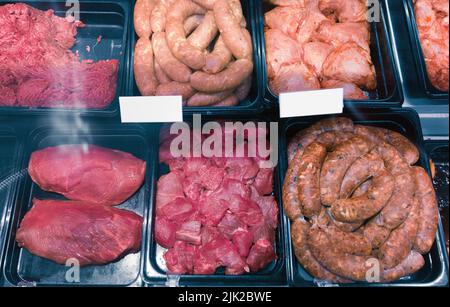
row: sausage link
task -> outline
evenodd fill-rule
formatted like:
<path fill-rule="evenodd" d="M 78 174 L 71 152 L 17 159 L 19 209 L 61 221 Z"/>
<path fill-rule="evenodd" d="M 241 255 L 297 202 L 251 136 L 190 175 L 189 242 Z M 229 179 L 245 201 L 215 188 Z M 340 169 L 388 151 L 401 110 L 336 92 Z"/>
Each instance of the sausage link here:
<path fill-rule="evenodd" d="M 189 17 L 188 17 L 185 22 L 184 25 L 184 29 L 187 36 L 188 36 L 201 24 L 203 20 L 205 15 L 193 15 Z"/>
<path fill-rule="evenodd" d="M 346 173 L 342 182 L 340 190 L 340 198 L 343 199 L 349 198 L 353 193 L 362 183 L 366 181 L 384 168 L 384 162 L 380 156 L 376 152 L 372 151 L 367 154 L 361 157 L 352 164 Z"/>
<path fill-rule="evenodd" d="M 242 59 L 234 62 L 229 65 L 227 69 L 217 74 L 208 74 L 204 72 L 200 71 L 195 72 L 191 77 L 191 86 L 199 91 L 207 93 L 221 92 L 233 89 L 235 89 L 244 82 L 244 80 L 252 74 L 253 70 L 253 64 L 250 60 Z"/>
<path fill-rule="evenodd" d="M 154 60 L 155 74 L 159 84 L 163 84 L 168 83 L 174 81 L 170 79 L 170 78 L 164 71 L 155 58 Z"/>
<path fill-rule="evenodd" d="M 317 138 L 317 136 L 324 132 L 335 131 L 346 132 L 353 133 L 354 129 L 353 121 L 347 118 L 343 117 L 337 117 L 335 118 L 328 118 L 320 121 L 310 127 L 295 134 L 288 146 L 288 155 L 290 162 L 295 155 L 297 150 L 300 149 L 304 150 L 308 146 Z"/>
<path fill-rule="evenodd" d="M 170 77 L 169 78 L 177 82 L 186 83 L 190 81 L 191 71 L 189 67 L 174 57 L 168 47 L 166 40 L 166 36 L 164 32 L 159 32 L 153 34 L 152 41 L 156 59 L 158 63 L 166 74 Z"/>
<path fill-rule="evenodd" d="M 286 214 L 291 221 L 295 221 L 297 219 L 302 216 L 301 207 L 298 195 L 298 176 L 301 158 L 304 152 L 298 151 L 296 155 L 289 165 L 283 185 L 283 191 L 282 196 L 283 206 Z"/>
<path fill-rule="evenodd" d="M 140 37 L 150 38 L 152 33 L 151 24 L 151 15 L 153 10 L 156 5 L 156 0 L 137 0 L 134 9 L 134 25 L 136 34 Z"/>
<path fill-rule="evenodd" d="M 214 13 L 210 11 L 205 14 L 202 22 L 196 29 L 188 38 L 188 42 L 193 46 L 201 50 L 205 49 L 209 46 L 216 36 L 218 32 L 218 29 L 215 20 Z"/>
<path fill-rule="evenodd" d="M 403 277 L 414 273 L 420 270 L 424 266 L 425 262 L 424 258 L 419 252 L 411 251 L 409 255 L 397 266 L 391 269 L 385 269 L 382 273 L 382 282 L 390 282 L 395 281 Z"/>
<path fill-rule="evenodd" d="M 392 231 L 389 237 L 380 248 L 379 252 L 379 256 L 384 268 L 389 269 L 393 268 L 401 263 L 410 253 L 414 244 L 415 239 L 417 235 L 420 211 L 420 202 L 415 197 L 410 213 L 404 223 L 398 228 Z"/>
<path fill-rule="evenodd" d="M 253 79 L 251 74 L 247 79 L 245 79 L 243 83 L 235 90 L 235 94 L 239 102 L 244 101 L 248 96 L 251 90 L 252 85 L 252 81 Z"/>
<path fill-rule="evenodd" d="M 373 256 L 364 256 L 345 254 L 334 248 L 331 241 L 324 230 L 322 230 L 318 227 L 311 227 L 308 238 L 308 243 L 314 256 L 326 269 L 339 276 L 356 281 L 366 281 L 366 275 L 369 268 L 370 270 L 369 261 Z"/>
<path fill-rule="evenodd" d="M 176 2 L 176 0 L 159 0 L 152 12 L 151 17 L 151 28 L 154 33 L 163 32 L 165 32 L 166 24 L 166 17 L 168 9 L 172 4 Z"/>
<path fill-rule="evenodd" d="M 251 36 L 247 29 L 241 27 L 240 21 L 235 16 L 233 10 L 227 0 L 217 0 L 214 6 L 214 13 L 217 25 L 225 43 L 236 59 L 243 59 L 252 60 L 253 46 L 251 42 Z"/>
<path fill-rule="evenodd" d="M 217 0 L 191 0 L 194 2 L 199 5 L 208 10 L 212 10 L 214 6 L 214 5 Z"/>
<path fill-rule="evenodd" d="M 195 94 L 195 90 L 188 84 L 190 83 L 182 83 L 173 81 L 173 82 L 168 83 L 159 85 L 156 92 L 157 96 L 182 96 L 184 101 L 188 100 L 191 97 Z"/>
<path fill-rule="evenodd" d="M 366 238 L 368 238 L 372 245 L 373 249 L 379 249 L 386 241 L 389 237 L 391 233 L 391 230 L 379 224 L 378 219 L 378 215 L 370 220 L 366 224 L 363 228 L 363 232 Z"/>
<path fill-rule="evenodd" d="M 206 10 L 189 0 L 180 0 L 171 6 L 170 7 L 167 15 L 166 30 L 166 34 L 167 44 L 175 57 L 182 62 L 193 69 L 201 69 L 205 66 L 206 60 L 206 50 L 200 49 L 193 46 L 188 42 L 184 28 L 184 23 L 187 18 L 193 15 L 204 14 Z"/>
<path fill-rule="evenodd" d="M 419 167 L 413 167 L 413 172 L 417 185 L 416 196 L 420 204 L 420 216 L 418 220 L 418 232 L 416 238 L 415 237 L 414 249 L 423 255 L 430 251 L 435 240 L 439 219 L 439 211 L 437 203 L 436 193 L 430 178 L 425 170 Z"/>
<path fill-rule="evenodd" d="M 213 51 L 206 56 L 206 63 L 203 71 L 210 73 L 215 74 L 225 69 L 232 59 L 232 55 L 230 51 L 223 40 L 222 36 L 220 35 L 217 40 L 215 45 Z"/>
<path fill-rule="evenodd" d="M 395 181 L 391 174 L 384 169 L 382 169 L 373 174 L 372 184 L 367 193 L 361 196 L 350 198 L 352 199 L 340 199 L 333 203 L 331 210 L 334 216 L 338 221 L 350 223 L 354 222 L 363 221 L 374 216 L 383 209 L 391 197 L 394 189 Z"/>
<path fill-rule="evenodd" d="M 137 42 L 135 47 L 134 62 L 134 72 L 135 76 L 136 84 L 141 94 L 145 96 L 151 96 L 155 95 L 158 84 L 155 74 L 153 52 L 152 45 L 149 39 L 145 37 L 141 37 Z"/>
<path fill-rule="evenodd" d="M 306 148 L 299 163 L 298 180 L 298 195 L 302 209 L 302 213 L 309 218 L 319 214 L 322 208 L 320 194 L 320 175 L 321 167 L 327 155 L 327 149 L 325 146 L 318 143 L 314 143 Z"/>
<path fill-rule="evenodd" d="M 308 235 L 310 228 L 310 224 L 302 219 L 298 219 L 294 221 L 291 227 L 291 231 L 292 241 L 296 257 L 299 262 L 304 268 L 307 271 L 319 280 L 323 280 L 335 282 L 345 282 L 342 278 L 330 272 L 326 269 L 315 259 L 310 250 L 308 244 Z"/>
<path fill-rule="evenodd" d="M 214 103 L 214 107 L 229 107 L 238 105 L 240 101 L 234 93 L 223 100 L 215 104 Z"/>
<path fill-rule="evenodd" d="M 331 244 L 330 248 L 333 248 L 345 254 L 348 254 L 366 256 L 371 255 L 372 250 L 372 246 L 369 240 L 361 233 L 356 233 L 352 232 L 344 231 L 338 228 L 335 224 L 335 222 L 330 214 L 329 214 L 327 209 L 323 207 L 321 213 L 317 216 L 313 218 L 314 225 L 324 230 L 330 240 Z"/>
<path fill-rule="evenodd" d="M 196 107 L 203 106 L 207 106 L 219 103 L 228 97 L 232 94 L 232 91 L 224 91 L 226 92 L 222 92 L 211 94 L 198 92 L 190 98 L 189 99 L 187 103 L 187 106 Z"/>
<path fill-rule="evenodd" d="M 415 182 L 411 172 L 411 168 L 399 152 L 391 145 L 385 142 L 382 142 L 377 145 L 376 150 L 384 160 L 387 170 L 395 177 L 395 186 L 393 194 L 387 205 L 383 209 L 380 214 L 380 220 L 384 227 L 395 229 L 404 222 L 409 214 L 415 191 Z"/>
<path fill-rule="evenodd" d="M 360 186 L 356 188 L 352 195 L 352 197 L 357 197 L 363 195 L 368 191 L 372 184 L 372 180 L 370 179 L 361 184 Z"/>
<path fill-rule="evenodd" d="M 320 178 L 321 192 L 321 200 L 323 205 L 330 206 L 336 201 L 339 195 L 341 184 L 347 170 L 357 159 L 371 150 L 371 144 L 361 137 L 355 137 L 338 146 L 334 151 L 330 153 L 323 164 Z"/>
<path fill-rule="evenodd" d="M 247 23 L 245 18 L 240 0 L 229 0 L 229 3 L 228 1 L 231 11 L 232 11 L 234 16 L 242 28 L 246 28 L 247 27 Z"/>
<path fill-rule="evenodd" d="M 396 148 L 409 165 L 414 165 L 418 160 L 420 155 L 417 147 L 413 144 L 405 137 L 399 133 L 386 129 L 382 128 L 366 126 L 359 125 L 355 125 L 355 133 L 359 135 L 363 136 L 375 143 L 386 142 Z"/>

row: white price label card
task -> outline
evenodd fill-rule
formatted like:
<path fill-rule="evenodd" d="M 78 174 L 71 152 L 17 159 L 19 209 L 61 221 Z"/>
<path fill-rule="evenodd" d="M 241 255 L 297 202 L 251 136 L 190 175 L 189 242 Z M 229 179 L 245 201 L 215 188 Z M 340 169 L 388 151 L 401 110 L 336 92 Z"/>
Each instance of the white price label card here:
<path fill-rule="evenodd" d="M 182 102 L 182 96 L 145 96 L 139 97 L 119 97 L 121 118 L 122 123 L 162 123 L 181 122 L 183 121 Z"/>
<path fill-rule="evenodd" d="M 338 89 L 327 89 L 311 91 L 307 91 L 287 93 L 281 93 L 279 98 L 280 100 L 280 117 L 283 118 L 309 116 L 331 114 L 338 114 L 343 112 L 344 104 L 344 92 L 342 88 Z"/>

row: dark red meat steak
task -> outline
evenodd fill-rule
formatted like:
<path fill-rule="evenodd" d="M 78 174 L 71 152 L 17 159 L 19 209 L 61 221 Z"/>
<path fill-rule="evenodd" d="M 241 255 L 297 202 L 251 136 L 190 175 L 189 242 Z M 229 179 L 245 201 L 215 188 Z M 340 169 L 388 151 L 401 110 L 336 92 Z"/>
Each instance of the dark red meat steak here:
<path fill-rule="evenodd" d="M 16 240 L 20 246 L 25 248 L 30 252 L 38 256 L 52 260 L 60 264 L 65 264 L 68 259 L 73 258 L 78 260 L 81 266 L 106 264 L 117 260 L 130 253 L 134 253 L 140 250 L 142 230 L 142 217 L 132 212 L 107 206 L 102 206 L 75 201 L 41 200 L 34 199 L 32 208 L 25 216 L 16 235 Z"/>
<path fill-rule="evenodd" d="M 143 183 L 145 175 L 146 163 L 130 154 L 93 145 L 62 145 L 64 146 L 51 147 L 34 152 L 31 157 L 29 164 L 29 173 L 33 180 L 37 184 L 44 190 L 59 193 L 72 200 L 77 200 L 104 205 L 117 205 L 125 201 L 136 192 Z"/>

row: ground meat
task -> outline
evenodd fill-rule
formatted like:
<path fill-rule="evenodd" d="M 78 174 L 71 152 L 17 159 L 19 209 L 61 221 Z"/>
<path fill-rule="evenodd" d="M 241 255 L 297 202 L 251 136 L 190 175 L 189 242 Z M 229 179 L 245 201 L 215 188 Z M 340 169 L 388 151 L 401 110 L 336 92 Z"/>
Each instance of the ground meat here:
<path fill-rule="evenodd" d="M 95 62 L 88 60 L 81 61 L 77 55 L 70 50 L 74 45 L 76 40 L 77 28 L 85 26 L 81 22 L 59 17 L 54 14 L 53 10 L 41 11 L 24 4 L 20 3 L 0 6 L 0 98 L 0 106 L 91 108 L 103 108 L 109 105 L 115 97 L 118 69 L 119 64 L 117 60 L 110 60 Z"/>

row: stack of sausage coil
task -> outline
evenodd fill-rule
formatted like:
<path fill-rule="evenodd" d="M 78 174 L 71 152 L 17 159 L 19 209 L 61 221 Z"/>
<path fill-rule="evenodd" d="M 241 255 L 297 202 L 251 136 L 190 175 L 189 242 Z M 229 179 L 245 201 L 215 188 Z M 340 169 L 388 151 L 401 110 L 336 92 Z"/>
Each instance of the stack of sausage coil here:
<path fill-rule="evenodd" d="M 370 281 L 391 282 L 418 271 L 424 264 L 423 255 L 429 252 L 434 242 L 438 224 L 438 211 L 436 195 L 430 178 L 424 169 L 415 165 L 419 159 L 419 151 L 409 140 L 399 133 L 382 128 L 357 125 L 347 118 L 333 118 L 323 120 L 296 134 L 289 145 L 288 152 L 290 162 L 283 188 L 283 200 L 285 211 L 292 222 L 291 234 L 296 257 L 303 267 L 317 279 L 340 283 L 356 281 L 366 282 Z M 369 271 L 376 265 L 380 273 L 371 281 Z"/>
<path fill-rule="evenodd" d="M 233 106 L 246 99 L 251 89 L 253 66 L 253 49 L 251 35 L 246 28 L 247 24 L 239 0 L 137 0 L 135 7 L 134 18 L 135 30 L 139 38 L 135 48 L 134 59 L 134 68 L 136 84 L 142 95 L 155 96 L 181 95 L 185 104 L 192 107 L 209 106 Z"/>

